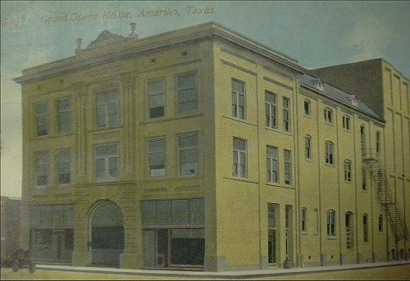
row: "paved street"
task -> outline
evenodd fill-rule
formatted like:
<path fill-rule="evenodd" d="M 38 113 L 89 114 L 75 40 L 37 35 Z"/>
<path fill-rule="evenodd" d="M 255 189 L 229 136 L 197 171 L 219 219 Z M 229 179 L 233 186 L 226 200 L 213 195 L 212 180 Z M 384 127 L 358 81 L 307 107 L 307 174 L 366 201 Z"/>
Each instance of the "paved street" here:
<path fill-rule="evenodd" d="M 217 275 L 211 276 L 203 276 L 196 274 L 191 276 L 187 275 L 182 277 L 174 275 L 162 276 L 155 274 L 147 275 L 147 271 L 131 273 L 95 272 L 81 272 L 75 271 L 53 270 L 38 269 L 31 275 L 26 268 L 22 269 L 17 272 L 12 272 L 11 268 L 1 268 L 1 280 L 92 280 L 177 280 L 219 280 L 223 279 L 230 280 L 240 279 L 235 276 L 230 277 L 225 276 L 222 278 Z M 357 268 L 353 270 L 348 270 L 325 272 L 310 271 L 300 272 L 300 270 L 290 270 L 288 274 L 283 275 L 283 271 L 278 275 L 265 276 L 261 277 L 246 278 L 246 279 L 259 280 L 341 280 L 410 280 L 410 264 L 401 264 L 392 266 L 368 268 Z M 242 275 L 241 279 L 244 279 Z"/>

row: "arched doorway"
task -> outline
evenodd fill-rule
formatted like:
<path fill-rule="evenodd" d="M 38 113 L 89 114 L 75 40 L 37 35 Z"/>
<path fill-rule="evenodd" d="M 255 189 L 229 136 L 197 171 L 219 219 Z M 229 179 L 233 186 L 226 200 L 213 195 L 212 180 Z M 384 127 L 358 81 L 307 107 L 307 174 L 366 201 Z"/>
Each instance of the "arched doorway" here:
<path fill-rule="evenodd" d="M 123 253 L 124 247 L 124 236 L 123 215 L 119 207 L 111 201 L 102 201 L 96 205 L 90 216 L 90 232 L 89 237 L 90 241 L 89 244 L 91 255 L 91 261 L 92 265 L 101 266 L 113 266 L 118 267 L 120 264 L 120 254 Z"/>

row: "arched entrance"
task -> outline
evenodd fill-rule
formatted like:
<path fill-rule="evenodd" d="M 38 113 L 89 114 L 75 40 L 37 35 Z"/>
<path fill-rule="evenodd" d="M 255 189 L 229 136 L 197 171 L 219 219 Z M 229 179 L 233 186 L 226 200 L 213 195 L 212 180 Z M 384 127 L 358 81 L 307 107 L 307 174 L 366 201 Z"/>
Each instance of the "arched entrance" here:
<path fill-rule="evenodd" d="M 101 266 L 113 266 L 118 267 L 120 264 L 120 255 L 124 250 L 124 236 L 123 215 L 119 207 L 111 201 L 104 201 L 97 203 L 90 216 L 90 231 L 89 236 L 90 242 L 89 244 L 91 256 L 91 261 L 92 265 Z"/>

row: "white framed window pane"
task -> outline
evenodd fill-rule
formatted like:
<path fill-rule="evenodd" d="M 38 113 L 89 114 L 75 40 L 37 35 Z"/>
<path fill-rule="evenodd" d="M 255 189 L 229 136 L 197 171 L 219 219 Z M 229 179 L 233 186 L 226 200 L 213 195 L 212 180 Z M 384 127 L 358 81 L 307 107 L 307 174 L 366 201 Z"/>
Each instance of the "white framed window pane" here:
<path fill-rule="evenodd" d="M 39 186 L 45 186 L 48 184 L 49 168 L 49 161 L 48 152 L 38 152 L 36 156 L 36 185 Z"/>
<path fill-rule="evenodd" d="M 58 101 L 58 119 L 59 133 L 67 133 L 71 131 L 71 103 L 69 99 L 62 99 Z"/>
<path fill-rule="evenodd" d="M 48 107 L 47 103 L 43 102 L 45 103 L 40 103 L 36 104 L 36 116 L 37 136 L 41 136 L 48 135 Z"/>

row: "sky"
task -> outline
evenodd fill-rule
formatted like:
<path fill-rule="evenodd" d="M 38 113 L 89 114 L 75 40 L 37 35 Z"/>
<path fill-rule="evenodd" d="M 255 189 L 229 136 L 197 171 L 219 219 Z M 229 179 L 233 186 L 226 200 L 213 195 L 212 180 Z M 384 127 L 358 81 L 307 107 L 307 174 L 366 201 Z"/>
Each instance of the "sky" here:
<path fill-rule="evenodd" d="M 310 69 L 377 58 L 384 58 L 406 77 L 410 78 L 410 1 L 80 1 L 1 1 L 1 196 L 21 197 L 22 173 L 22 150 L 21 87 L 11 79 L 21 76 L 22 70 L 34 66 L 72 56 L 76 47 L 76 38 L 83 38 L 83 48 L 89 45 L 100 33 L 106 29 L 113 33 L 128 36 L 130 22 L 136 22 L 138 37 L 143 38 L 169 31 L 210 21 L 216 22 L 257 42 L 297 60 L 301 66 Z M 158 16 L 146 16 L 149 11 L 165 10 L 169 13 Z"/>

